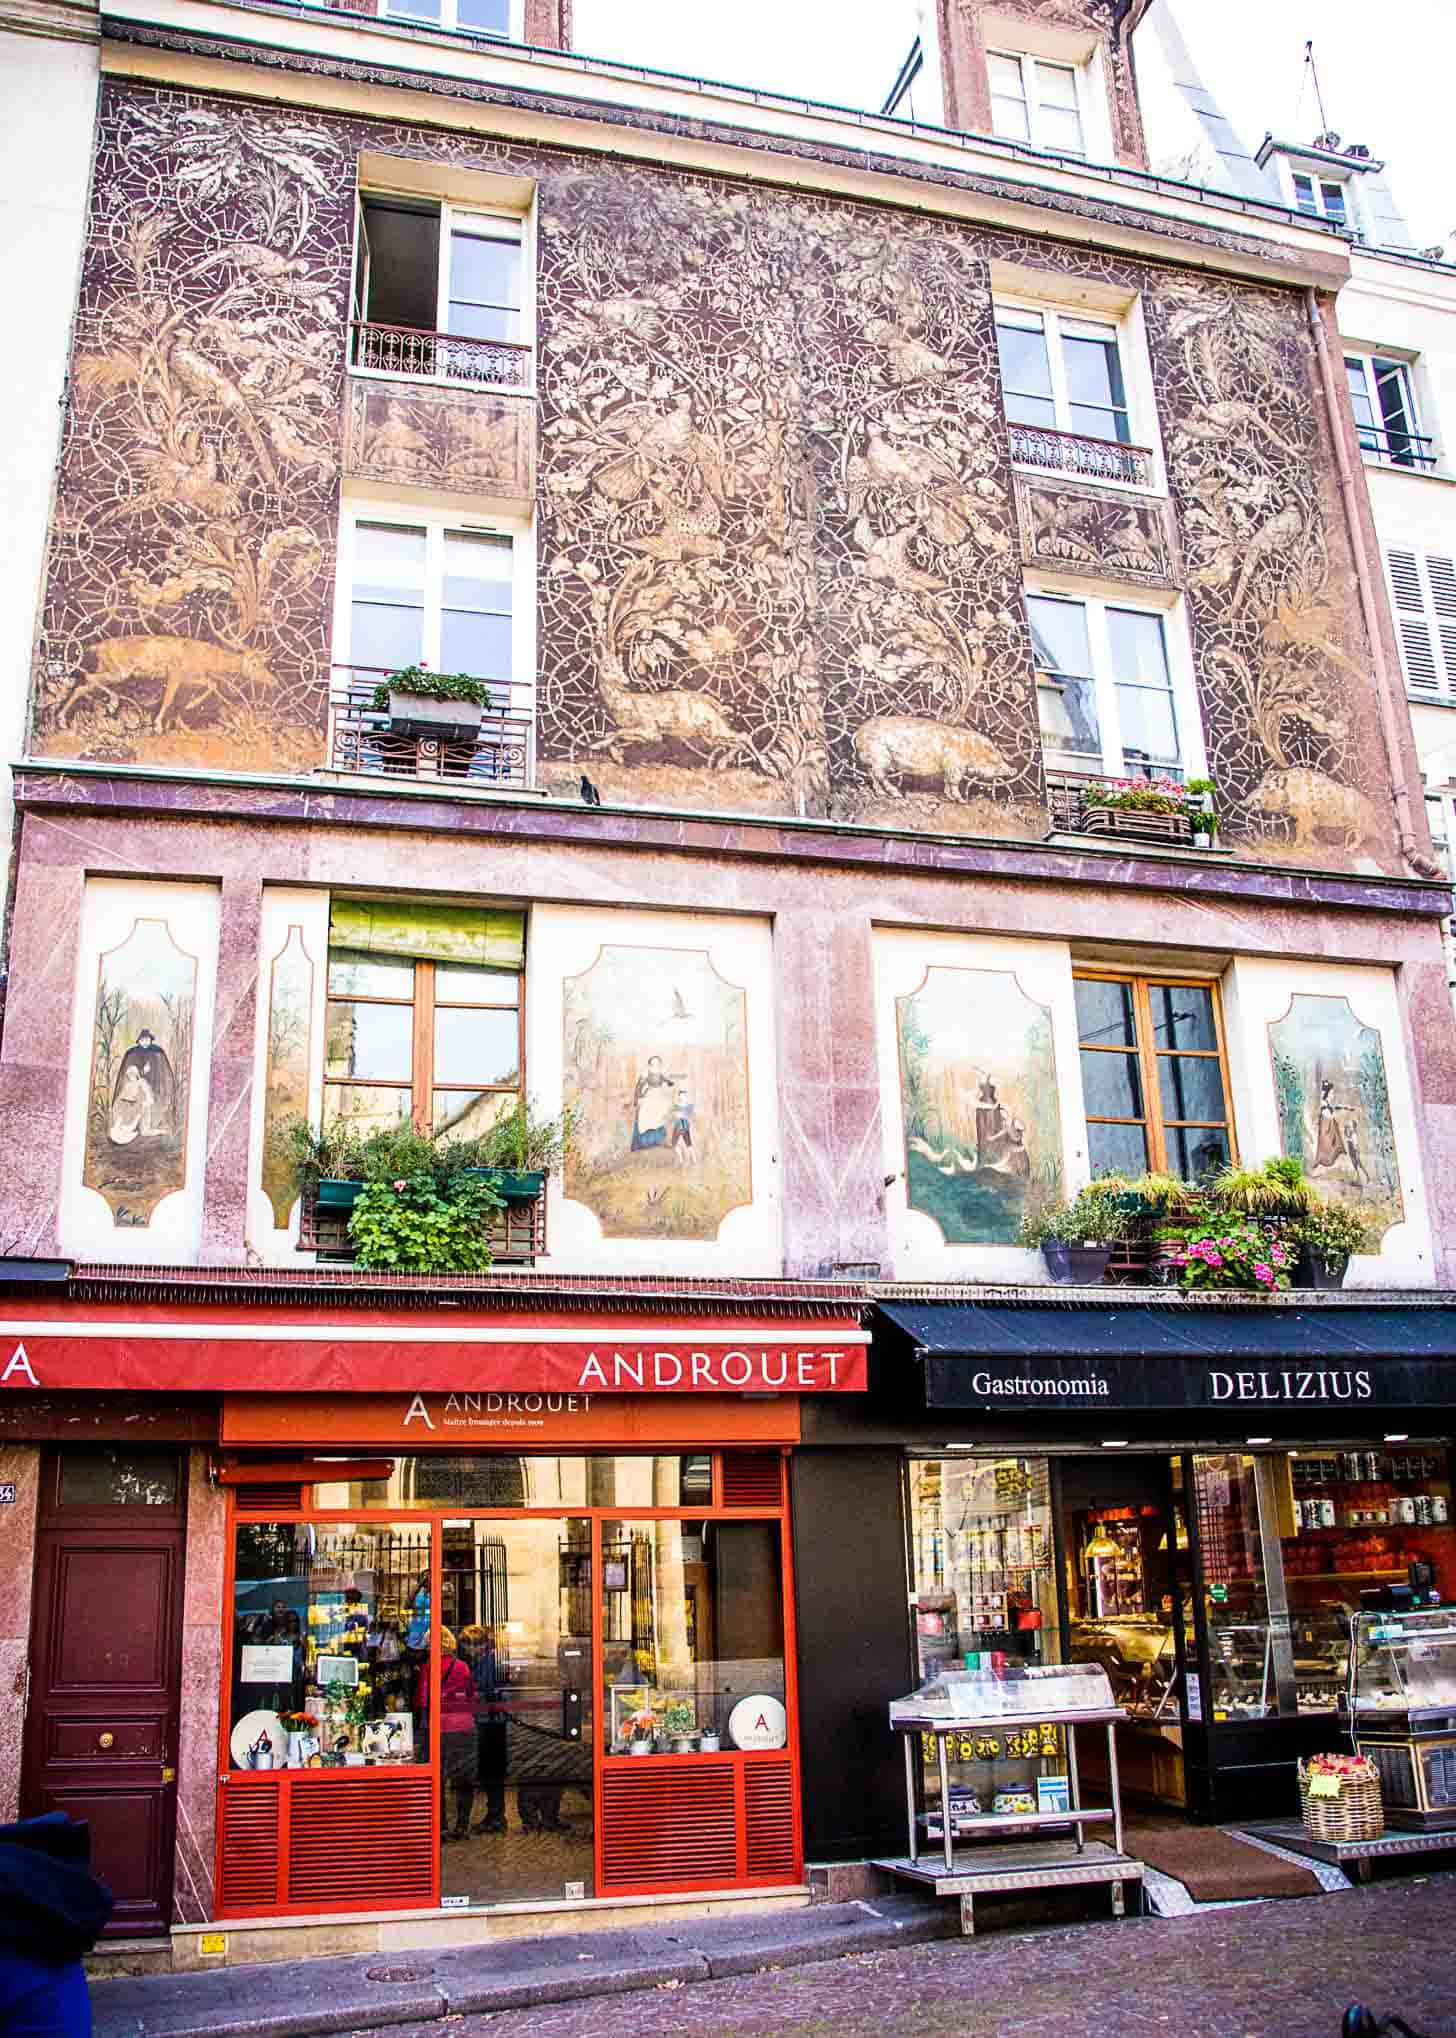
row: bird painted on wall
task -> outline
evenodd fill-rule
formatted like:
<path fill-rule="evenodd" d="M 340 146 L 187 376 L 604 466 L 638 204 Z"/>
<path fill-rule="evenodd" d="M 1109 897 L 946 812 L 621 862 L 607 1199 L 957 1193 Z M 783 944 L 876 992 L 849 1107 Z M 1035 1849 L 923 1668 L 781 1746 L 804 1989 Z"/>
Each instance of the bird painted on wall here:
<path fill-rule="evenodd" d="M 582 774 L 579 781 L 580 796 L 584 804 L 590 807 L 600 807 L 602 803 L 599 792 L 587 775 Z"/>

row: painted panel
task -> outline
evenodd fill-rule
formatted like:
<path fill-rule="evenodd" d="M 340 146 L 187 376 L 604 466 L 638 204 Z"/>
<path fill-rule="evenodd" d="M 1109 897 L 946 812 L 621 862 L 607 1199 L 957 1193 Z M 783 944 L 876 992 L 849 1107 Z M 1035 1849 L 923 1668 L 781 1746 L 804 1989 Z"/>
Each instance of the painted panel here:
<path fill-rule="evenodd" d="M 705 950 L 606 945 L 588 971 L 566 981 L 562 1001 L 565 1101 L 578 1115 L 577 1143 L 566 1171 L 566 1194 L 594 1211 L 606 1237 L 714 1240 L 727 1213 L 752 1201 L 745 989 L 720 978 Z"/>
<path fill-rule="evenodd" d="M 344 464 L 347 477 L 426 488 L 434 492 L 515 499 L 529 505 L 534 493 L 535 443 L 535 404 L 532 398 L 353 379 L 349 388 Z"/>
<path fill-rule="evenodd" d="M 124 943 L 100 957 L 93 1027 L 83 1183 L 103 1196 L 118 1226 L 145 1227 L 161 1198 L 183 1188 L 186 1178 L 187 1117 L 194 1047 L 197 959 L 178 947 L 165 920 L 138 918 Z"/>
<path fill-rule="evenodd" d="M 1163 588 L 1176 587 L 1179 575 L 1175 532 L 1166 503 L 1111 494 L 1104 488 L 1061 484 L 1044 486 L 1019 473 L 1014 480 L 1023 556 L 1027 563 L 1060 572 Z"/>
<path fill-rule="evenodd" d="M 1325 1193 L 1351 1205 L 1368 1222 L 1378 1240 L 1405 1217 L 1396 1142 L 1380 1031 L 1359 1021 L 1347 997 L 1294 994 L 1285 1015 L 1267 1028 L 1274 1071 L 1282 1152 L 1301 1160 L 1310 1179 Z"/>
<path fill-rule="evenodd" d="M 314 969 L 300 923 L 290 924 L 285 945 L 273 959 L 270 974 L 267 1049 L 263 1109 L 262 1187 L 268 1198 L 276 1228 L 284 1228 L 297 1201 L 298 1191 L 288 1127 L 293 1122 L 308 1117 Z"/>
<path fill-rule="evenodd" d="M 933 1219 L 948 1243 L 1015 1244 L 1023 1217 L 1057 1199 L 1062 1183 L 1062 1141 L 1050 1009 L 1027 996 L 1013 973 L 929 967 L 918 990 L 895 1001 L 909 1207 Z"/>

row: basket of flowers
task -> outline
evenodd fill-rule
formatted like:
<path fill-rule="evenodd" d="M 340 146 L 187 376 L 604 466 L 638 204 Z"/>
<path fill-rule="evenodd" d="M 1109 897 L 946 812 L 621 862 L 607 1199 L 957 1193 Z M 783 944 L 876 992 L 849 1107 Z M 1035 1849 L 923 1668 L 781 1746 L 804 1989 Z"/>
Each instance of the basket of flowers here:
<path fill-rule="evenodd" d="M 1310 1837 L 1319 1841 L 1345 1843 L 1374 1840 L 1383 1836 L 1385 1825 L 1378 1772 L 1368 1756 L 1317 1753 L 1299 1762 L 1298 1775 L 1303 1823 Z"/>

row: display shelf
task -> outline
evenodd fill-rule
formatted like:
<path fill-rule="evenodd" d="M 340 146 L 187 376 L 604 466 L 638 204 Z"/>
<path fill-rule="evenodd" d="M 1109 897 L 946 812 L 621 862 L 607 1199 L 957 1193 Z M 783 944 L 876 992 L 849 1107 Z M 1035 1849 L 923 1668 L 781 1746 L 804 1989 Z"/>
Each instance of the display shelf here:
<path fill-rule="evenodd" d="M 1355 1581 L 1386 1581 L 1406 1578 L 1406 1568 L 1397 1567 L 1385 1570 L 1337 1570 L 1325 1572 L 1304 1572 L 1285 1570 L 1286 1585 L 1301 1582 L 1329 1582 L 1338 1580 Z"/>

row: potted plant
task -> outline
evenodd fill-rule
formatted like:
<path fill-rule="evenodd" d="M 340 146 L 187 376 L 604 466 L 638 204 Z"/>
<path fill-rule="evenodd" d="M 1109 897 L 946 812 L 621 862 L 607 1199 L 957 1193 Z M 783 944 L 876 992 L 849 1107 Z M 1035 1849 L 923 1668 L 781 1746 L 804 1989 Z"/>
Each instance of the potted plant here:
<path fill-rule="evenodd" d="M 628 1753 L 632 1756 L 645 1756 L 656 1752 L 656 1740 L 659 1724 L 657 1715 L 648 1709 L 630 1716 L 626 1722 L 628 1730 Z"/>
<path fill-rule="evenodd" d="M 570 1153 L 575 1129 L 575 1115 L 569 1106 L 555 1117 L 537 1118 L 532 1101 L 524 1096 L 478 1140 L 471 1142 L 471 1164 L 465 1172 L 484 1176 L 507 1201 L 529 1200 L 541 1195 L 548 1175 L 561 1169 Z"/>
<path fill-rule="evenodd" d="M 320 1722 L 318 1716 L 305 1710 L 284 1710 L 279 1713 L 280 1723 L 288 1736 L 286 1764 L 291 1768 L 307 1767 L 310 1757 L 319 1751 L 318 1735 Z"/>
<path fill-rule="evenodd" d="M 351 1212 L 347 1229 L 356 1249 L 356 1264 L 361 1270 L 426 1273 L 486 1271 L 494 1258 L 486 1231 L 490 1218 L 504 1203 L 488 1180 L 461 1171 L 442 1182 L 434 1172 L 421 1171 L 389 1181 L 365 1181 Z"/>
<path fill-rule="evenodd" d="M 1138 776 L 1082 785 L 1079 791 L 1079 828 L 1086 833 L 1118 834 L 1167 842 L 1187 842 L 1192 834 L 1185 786 L 1173 778 Z"/>
<path fill-rule="evenodd" d="M 1188 1290 L 1246 1288 L 1267 1295 L 1289 1287 L 1295 1255 L 1279 1241 L 1248 1220 L 1215 1219 L 1208 1227 L 1190 1227 L 1191 1234 L 1171 1257 L 1183 1287 Z"/>
<path fill-rule="evenodd" d="M 1351 1255 L 1368 1249 L 1370 1240 L 1366 1225 L 1348 1205 L 1335 1201 L 1323 1201 L 1294 1224 L 1288 1237 L 1300 1251 L 1293 1286 L 1317 1290 L 1334 1290 L 1343 1286 Z"/>
<path fill-rule="evenodd" d="M 1297 1220 L 1320 1205 L 1319 1191 L 1306 1179 L 1300 1159 L 1275 1157 L 1256 1168 L 1226 1168 L 1209 1182 L 1210 1195 L 1219 1209 L 1264 1220 Z"/>
<path fill-rule="evenodd" d="M 695 1709 L 689 1702 L 675 1701 L 664 1706 L 661 1723 L 663 1735 L 670 1745 L 671 1752 L 678 1753 L 695 1752 L 696 1745 L 695 1734 L 696 1724 Z"/>
<path fill-rule="evenodd" d="M 490 704 L 491 692 L 488 684 L 463 674 L 432 673 L 423 660 L 390 674 L 376 686 L 370 705 L 374 712 L 388 712 L 392 732 L 406 736 L 434 738 L 446 742 L 473 741 L 478 735 L 484 709 Z"/>
<path fill-rule="evenodd" d="M 1209 850 L 1214 846 L 1218 832 L 1218 821 L 1215 802 L 1217 788 L 1215 782 L 1208 778 L 1196 778 L 1186 781 L 1185 792 L 1188 797 L 1188 808 L 1193 834 L 1194 848 Z"/>
<path fill-rule="evenodd" d="M 1130 1220 L 1127 1212 L 1118 1207 L 1119 1193 L 1102 1182 L 1094 1181 L 1070 1203 L 1050 1206 L 1022 1221 L 1021 1244 L 1040 1248 L 1053 1282 L 1092 1284 L 1102 1281 L 1115 1244 L 1124 1236 Z"/>

